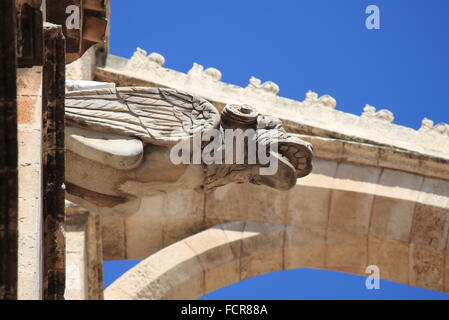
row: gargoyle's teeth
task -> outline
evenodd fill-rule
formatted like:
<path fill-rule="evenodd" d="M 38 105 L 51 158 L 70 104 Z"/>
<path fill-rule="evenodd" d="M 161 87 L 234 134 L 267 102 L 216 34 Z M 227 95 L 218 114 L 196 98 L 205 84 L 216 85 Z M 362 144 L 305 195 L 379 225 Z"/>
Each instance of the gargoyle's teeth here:
<path fill-rule="evenodd" d="M 307 151 L 308 147 L 306 145 L 305 147 L 294 145 L 294 143 L 284 142 L 279 145 L 279 154 L 281 154 L 283 160 L 288 161 L 298 174 L 302 174 L 307 170 L 310 165 Z"/>
<path fill-rule="evenodd" d="M 300 157 L 302 158 L 297 158 L 297 162 L 300 164 L 305 164 L 307 163 L 307 159 L 304 157 Z"/>
<path fill-rule="evenodd" d="M 289 147 L 289 150 L 288 151 L 293 154 L 297 153 L 299 150 L 295 147 Z"/>

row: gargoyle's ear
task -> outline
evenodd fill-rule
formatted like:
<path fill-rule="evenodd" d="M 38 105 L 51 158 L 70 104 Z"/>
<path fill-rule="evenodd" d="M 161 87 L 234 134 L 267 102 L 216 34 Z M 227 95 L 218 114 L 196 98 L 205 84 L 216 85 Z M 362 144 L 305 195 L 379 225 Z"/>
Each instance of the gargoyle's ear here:
<path fill-rule="evenodd" d="M 247 128 L 257 123 L 258 111 L 254 107 L 245 104 L 241 105 L 233 104 L 227 104 L 223 109 L 221 114 L 221 118 L 225 128 Z"/>

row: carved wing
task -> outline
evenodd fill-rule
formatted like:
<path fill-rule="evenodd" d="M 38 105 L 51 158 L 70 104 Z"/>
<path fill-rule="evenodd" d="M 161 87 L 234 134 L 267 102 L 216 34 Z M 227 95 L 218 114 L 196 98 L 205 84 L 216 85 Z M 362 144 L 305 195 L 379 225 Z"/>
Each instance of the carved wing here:
<path fill-rule="evenodd" d="M 124 87 L 113 89 L 109 88 L 103 89 L 76 91 L 67 93 L 65 102 L 66 108 L 65 110 L 67 125 L 82 127 L 97 131 L 137 137 L 148 143 L 159 145 L 172 145 L 181 140 L 187 139 L 200 132 L 218 127 L 220 122 L 220 115 L 217 109 L 205 99 L 172 89 L 144 87 Z"/>

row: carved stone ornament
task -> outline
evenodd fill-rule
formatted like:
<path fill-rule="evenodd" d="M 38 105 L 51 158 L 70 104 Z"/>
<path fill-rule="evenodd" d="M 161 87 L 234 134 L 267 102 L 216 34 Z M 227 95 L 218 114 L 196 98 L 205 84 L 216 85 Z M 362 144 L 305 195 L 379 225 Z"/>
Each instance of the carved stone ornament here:
<path fill-rule="evenodd" d="M 247 88 L 258 90 L 271 94 L 278 95 L 279 91 L 280 91 L 279 86 L 275 83 L 271 81 L 267 81 L 263 83 L 262 84 L 261 80 L 255 77 L 251 77 L 248 84 Z"/>
<path fill-rule="evenodd" d="M 367 118 L 384 121 L 390 123 L 394 122 L 394 116 L 392 112 L 386 109 L 382 109 L 376 112 L 376 108 L 372 106 L 367 104 L 364 108 L 363 110 L 364 110 L 361 116 Z"/>
<path fill-rule="evenodd" d="M 433 121 L 425 117 L 422 121 L 421 129 L 420 127 L 419 131 L 424 132 L 438 134 L 444 135 L 449 137 L 449 125 L 445 123 L 440 123 L 436 125 L 435 126 Z"/>
<path fill-rule="evenodd" d="M 154 52 L 148 55 L 146 51 L 138 47 L 129 61 L 127 68 L 135 71 L 150 70 L 156 68 L 160 68 L 164 66 L 165 62 L 165 58 L 161 54 Z"/>
<path fill-rule="evenodd" d="M 207 79 L 215 81 L 219 81 L 221 80 L 222 76 L 221 72 L 217 69 L 211 67 L 204 70 L 204 68 L 201 64 L 193 63 L 193 67 L 189 70 L 188 75 L 192 77 L 198 77 L 203 79 Z"/>
<path fill-rule="evenodd" d="M 309 174 L 311 170 L 312 148 L 310 144 L 285 132 L 281 122 L 275 118 L 258 114 L 257 110 L 251 106 L 231 104 L 226 106 L 221 113 L 208 101 L 200 97 L 172 89 L 144 87 L 125 87 L 75 91 L 66 94 L 66 145 L 67 151 L 66 182 L 69 198 L 90 209 L 101 207 L 113 207 L 133 199 L 179 189 L 203 189 L 207 191 L 232 182 L 262 184 L 276 189 L 285 190 L 292 188 L 298 178 Z M 226 134 L 237 129 L 245 133 L 250 132 L 258 153 L 254 162 L 250 161 L 249 139 L 244 139 L 245 147 L 240 155 L 243 162 L 236 161 L 238 149 L 230 162 L 227 156 Z M 173 158 L 175 148 L 181 149 L 189 146 L 186 162 L 176 163 Z M 267 168 L 267 162 L 262 163 L 262 155 L 266 155 L 270 161 L 276 161 L 276 170 L 270 174 L 261 174 L 261 168 Z M 213 142 L 216 148 L 212 153 L 216 161 L 206 161 L 202 157 Z"/>
<path fill-rule="evenodd" d="M 315 106 L 326 107 L 330 108 L 335 109 L 337 104 L 336 100 L 331 96 L 329 95 L 323 95 L 319 97 L 317 93 L 309 90 L 306 94 L 306 99 L 305 97 L 304 103 Z"/>

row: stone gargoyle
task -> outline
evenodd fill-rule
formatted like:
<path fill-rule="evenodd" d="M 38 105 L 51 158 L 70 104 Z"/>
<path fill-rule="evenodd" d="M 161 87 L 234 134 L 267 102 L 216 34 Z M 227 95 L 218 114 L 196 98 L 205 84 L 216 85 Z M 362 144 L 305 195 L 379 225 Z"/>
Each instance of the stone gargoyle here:
<path fill-rule="evenodd" d="M 284 190 L 292 188 L 298 178 L 305 176 L 311 172 L 312 145 L 286 132 L 279 119 L 259 114 L 252 106 L 231 104 L 224 107 L 221 113 L 208 101 L 200 97 L 172 89 L 145 87 L 122 87 L 75 91 L 66 94 L 66 178 L 67 198 L 91 210 L 116 213 L 134 211 L 127 207 L 137 205 L 140 198 L 179 189 L 202 189 L 207 191 L 232 182 L 240 183 L 247 182 Z M 254 140 L 256 157 L 250 162 L 250 148 L 243 148 L 244 155 L 237 161 L 239 153 L 234 147 L 229 147 L 222 136 L 229 131 L 239 129 L 243 132 L 254 132 L 243 139 L 245 147 Z M 270 174 L 261 174 L 261 169 L 267 166 L 267 160 L 262 164 L 262 154 L 272 161 L 277 161 L 276 170 Z M 207 147 L 215 161 L 192 160 L 198 152 L 202 155 Z M 189 152 L 184 162 L 174 161 L 174 148 Z M 236 153 L 225 159 L 226 148 L 233 148 Z M 211 141 L 215 142 L 213 149 L 207 146 Z M 194 141 L 199 141 L 199 146 L 195 150 Z"/>

